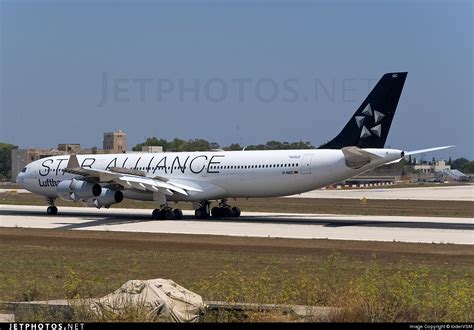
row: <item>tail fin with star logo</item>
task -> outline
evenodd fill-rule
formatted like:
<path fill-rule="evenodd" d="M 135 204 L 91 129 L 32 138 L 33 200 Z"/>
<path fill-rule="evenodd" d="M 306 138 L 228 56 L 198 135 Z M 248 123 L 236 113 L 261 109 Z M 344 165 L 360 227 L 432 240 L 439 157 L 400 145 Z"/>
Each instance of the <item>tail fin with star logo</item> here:
<path fill-rule="evenodd" d="M 387 137 L 408 72 L 385 73 L 340 133 L 332 140 L 320 146 L 319 149 L 339 149 L 350 146 L 356 146 L 360 148 L 383 148 L 385 144 Z"/>

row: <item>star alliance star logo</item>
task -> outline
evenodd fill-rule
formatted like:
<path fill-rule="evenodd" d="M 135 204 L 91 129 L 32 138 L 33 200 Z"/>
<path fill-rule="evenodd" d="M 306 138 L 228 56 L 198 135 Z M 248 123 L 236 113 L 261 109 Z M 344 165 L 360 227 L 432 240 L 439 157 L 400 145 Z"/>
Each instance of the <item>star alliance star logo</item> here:
<path fill-rule="evenodd" d="M 362 112 L 363 116 L 355 116 L 355 120 L 358 127 L 361 128 L 360 138 L 365 138 L 369 137 L 373 134 L 380 138 L 382 131 L 382 125 L 378 123 L 386 116 L 384 114 L 376 110 L 372 109 L 369 102 Z M 374 116 L 374 121 L 377 125 L 369 129 L 364 125 L 364 122 L 367 117 L 371 117 Z"/>

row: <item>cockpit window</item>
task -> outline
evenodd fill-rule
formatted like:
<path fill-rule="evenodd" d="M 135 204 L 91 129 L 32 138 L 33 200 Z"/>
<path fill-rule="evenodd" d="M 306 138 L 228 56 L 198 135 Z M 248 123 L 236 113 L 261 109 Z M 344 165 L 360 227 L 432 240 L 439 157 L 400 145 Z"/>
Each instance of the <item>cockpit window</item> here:
<path fill-rule="evenodd" d="M 25 166 L 21 171 L 22 173 L 26 172 L 27 168 Z"/>

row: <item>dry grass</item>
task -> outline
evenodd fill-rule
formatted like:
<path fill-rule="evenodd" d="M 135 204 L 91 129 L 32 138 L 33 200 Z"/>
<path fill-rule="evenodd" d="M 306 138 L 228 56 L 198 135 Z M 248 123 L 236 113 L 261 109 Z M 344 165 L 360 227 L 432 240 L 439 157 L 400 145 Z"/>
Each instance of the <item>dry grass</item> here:
<path fill-rule="evenodd" d="M 204 300 L 218 300 L 266 303 L 315 305 L 343 307 L 345 312 L 334 316 L 334 320 L 383 321 L 466 321 L 474 317 L 470 300 L 474 293 L 474 266 L 472 262 L 474 251 L 472 246 L 457 245 L 368 242 L 325 240 L 306 240 L 229 237 L 194 235 L 155 234 L 0 228 L 0 300 L 27 300 L 99 297 L 114 290 L 130 279 L 168 278 L 203 296 Z M 259 313 L 246 316 L 245 321 L 271 320 L 278 317 L 272 314 L 266 318 Z M 237 320 L 228 315 L 217 321 Z M 127 318 L 135 320 L 132 314 Z"/>

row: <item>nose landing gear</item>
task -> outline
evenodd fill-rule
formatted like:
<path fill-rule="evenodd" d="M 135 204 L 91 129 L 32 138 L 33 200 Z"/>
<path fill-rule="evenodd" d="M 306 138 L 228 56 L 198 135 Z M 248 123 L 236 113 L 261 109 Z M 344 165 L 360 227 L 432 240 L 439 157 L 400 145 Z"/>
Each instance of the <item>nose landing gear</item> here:
<path fill-rule="evenodd" d="M 50 215 L 56 215 L 58 213 L 58 209 L 55 205 L 55 198 L 50 197 L 46 197 L 47 201 L 50 205 L 47 209 L 47 214 Z"/>

